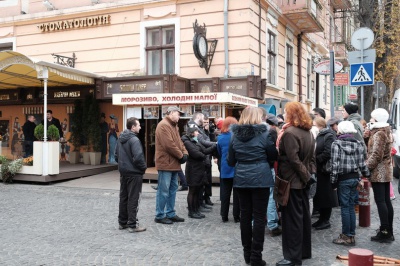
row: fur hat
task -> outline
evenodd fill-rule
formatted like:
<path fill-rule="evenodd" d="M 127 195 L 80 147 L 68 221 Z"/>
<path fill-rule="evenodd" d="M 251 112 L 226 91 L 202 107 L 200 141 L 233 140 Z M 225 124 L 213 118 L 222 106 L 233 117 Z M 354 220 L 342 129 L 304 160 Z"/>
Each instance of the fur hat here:
<path fill-rule="evenodd" d="M 338 130 L 339 134 L 346 134 L 353 133 L 357 133 L 357 132 L 352 122 L 348 121 L 343 121 L 338 124 Z"/>
<path fill-rule="evenodd" d="M 371 117 L 377 121 L 375 122 L 379 122 L 386 123 L 389 118 L 389 114 L 385 109 L 381 108 L 376 108 L 378 109 L 373 110 L 371 114 Z"/>
<path fill-rule="evenodd" d="M 358 106 L 356 104 L 350 103 L 348 103 L 343 106 L 346 111 L 349 115 L 355 113 L 357 113 L 358 109 Z"/>

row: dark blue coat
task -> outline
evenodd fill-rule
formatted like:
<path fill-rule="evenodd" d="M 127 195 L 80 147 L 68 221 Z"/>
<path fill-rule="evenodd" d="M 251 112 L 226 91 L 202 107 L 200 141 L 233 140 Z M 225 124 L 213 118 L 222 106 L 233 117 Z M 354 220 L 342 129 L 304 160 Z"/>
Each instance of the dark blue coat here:
<path fill-rule="evenodd" d="M 217 138 L 218 142 L 217 143 L 217 148 L 220 160 L 220 177 L 223 178 L 234 178 L 235 168 L 228 165 L 227 157 L 228 155 L 229 146 L 232 134 L 231 132 L 225 132 L 220 134 Z"/>
<path fill-rule="evenodd" d="M 271 166 L 277 158 L 277 150 L 269 134 L 265 124 L 250 125 L 244 124 L 246 125 L 232 125 L 231 130 L 233 134 L 229 149 L 228 158 L 228 164 L 231 166 L 235 166 L 234 187 L 239 188 L 259 188 L 274 187 L 274 181 L 271 172 Z"/>

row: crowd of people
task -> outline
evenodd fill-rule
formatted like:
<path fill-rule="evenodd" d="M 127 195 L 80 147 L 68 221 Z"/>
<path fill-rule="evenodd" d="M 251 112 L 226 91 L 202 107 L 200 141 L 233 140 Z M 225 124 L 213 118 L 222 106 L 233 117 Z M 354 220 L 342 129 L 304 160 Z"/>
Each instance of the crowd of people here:
<path fill-rule="evenodd" d="M 333 207 L 341 206 L 342 233 L 332 240 L 333 244 L 352 246 L 356 245 L 356 220 L 355 209 L 358 202 L 358 190 L 367 179 L 371 182 L 380 221 L 380 227 L 375 235 L 371 237 L 371 241 L 390 243 L 395 240 L 393 232 L 393 209 L 390 196 L 391 181 L 393 177 L 391 155 L 393 139 L 388 121 L 389 113 L 380 107 L 371 113 L 371 121 L 364 126 L 357 105 L 350 103 L 342 106 L 343 121 L 335 117 L 326 120 L 325 110 L 316 107 L 309 114 L 299 102 L 289 102 L 285 106 L 283 115 L 267 114 L 264 108 L 248 107 L 243 110 L 239 119 L 232 117 L 215 119 L 216 128 L 212 129 L 208 118 L 201 113 L 195 113 L 187 125 L 184 135 L 180 136 L 178 127 L 181 111 L 178 107 L 169 107 L 164 118 L 157 126 L 155 160 L 158 177 L 154 222 L 165 224 L 184 222 L 184 218 L 178 216 L 175 210 L 175 200 L 178 189 L 178 173 L 182 174 L 182 164 L 185 164 L 185 184 L 188 188 L 187 201 L 189 219 L 204 219 L 214 204 L 211 200 L 211 162 L 213 157 L 217 164 L 220 175 L 220 214 L 223 223 L 229 222 L 230 202 L 233 197 L 233 221 L 240 224 L 243 258 L 248 265 L 267 265 L 262 256 L 264 240 L 266 230 L 272 236 L 282 235 L 282 251 L 283 259 L 276 263 L 277 266 L 302 265 L 302 260 L 312 258 L 311 236 L 312 228 L 322 231 L 331 227 L 330 220 Z M 137 118 L 128 118 L 127 128 L 118 139 L 115 155 L 121 175 L 120 210 L 118 218 L 120 229 L 128 228 L 129 232 L 143 232 L 146 228 L 139 226 L 137 215 L 143 176 L 146 166 L 142 149 L 136 136 L 141 128 Z M 274 187 L 277 176 L 291 184 L 287 206 L 276 205 L 274 198 Z M 311 214 L 319 214 L 318 221 L 311 223 Z M 313 211 L 310 210 L 310 197 L 313 203 Z"/>

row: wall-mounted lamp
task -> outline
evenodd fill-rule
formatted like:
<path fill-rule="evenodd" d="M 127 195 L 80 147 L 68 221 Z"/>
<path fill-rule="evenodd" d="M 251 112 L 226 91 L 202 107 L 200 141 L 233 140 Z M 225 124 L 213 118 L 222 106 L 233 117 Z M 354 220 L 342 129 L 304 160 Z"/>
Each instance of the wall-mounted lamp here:
<path fill-rule="evenodd" d="M 44 0 L 43 3 L 43 4 L 47 9 L 48 11 L 55 10 L 56 10 L 56 9 L 52 3 L 48 0 Z"/>

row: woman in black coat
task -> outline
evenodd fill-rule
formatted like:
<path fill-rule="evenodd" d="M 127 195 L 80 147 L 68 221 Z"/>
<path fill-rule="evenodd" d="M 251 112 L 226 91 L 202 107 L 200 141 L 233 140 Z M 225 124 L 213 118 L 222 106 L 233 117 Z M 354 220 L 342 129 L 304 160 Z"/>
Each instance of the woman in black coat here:
<path fill-rule="evenodd" d="M 331 226 L 329 221 L 331 216 L 332 208 L 336 206 L 334 195 L 335 191 L 333 190 L 330 178 L 330 170 L 326 166 L 330 164 L 331 154 L 331 148 L 332 144 L 336 138 L 336 133 L 330 128 L 326 128 L 326 121 L 320 117 L 314 119 L 314 125 L 319 129 L 319 133 L 316 139 L 316 149 L 315 153 L 316 155 L 317 177 L 317 184 L 316 193 L 313 200 L 314 207 L 319 210 L 320 214 L 319 220 L 311 225 L 317 230 L 329 229 Z"/>
<path fill-rule="evenodd" d="M 200 192 L 203 185 L 206 180 L 205 172 L 206 168 L 205 163 L 206 155 L 210 154 L 215 150 L 215 145 L 208 148 L 206 148 L 198 142 L 197 137 L 199 135 L 198 128 L 189 126 L 187 130 L 187 135 L 182 136 L 182 140 L 189 155 L 186 164 L 185 173 L 189 189 L 187 198 L 189 214 L 187 215 L 191 218 L 198 219 L 205 218 L 205 215 L 199 212 L 199 202 Z"/>

